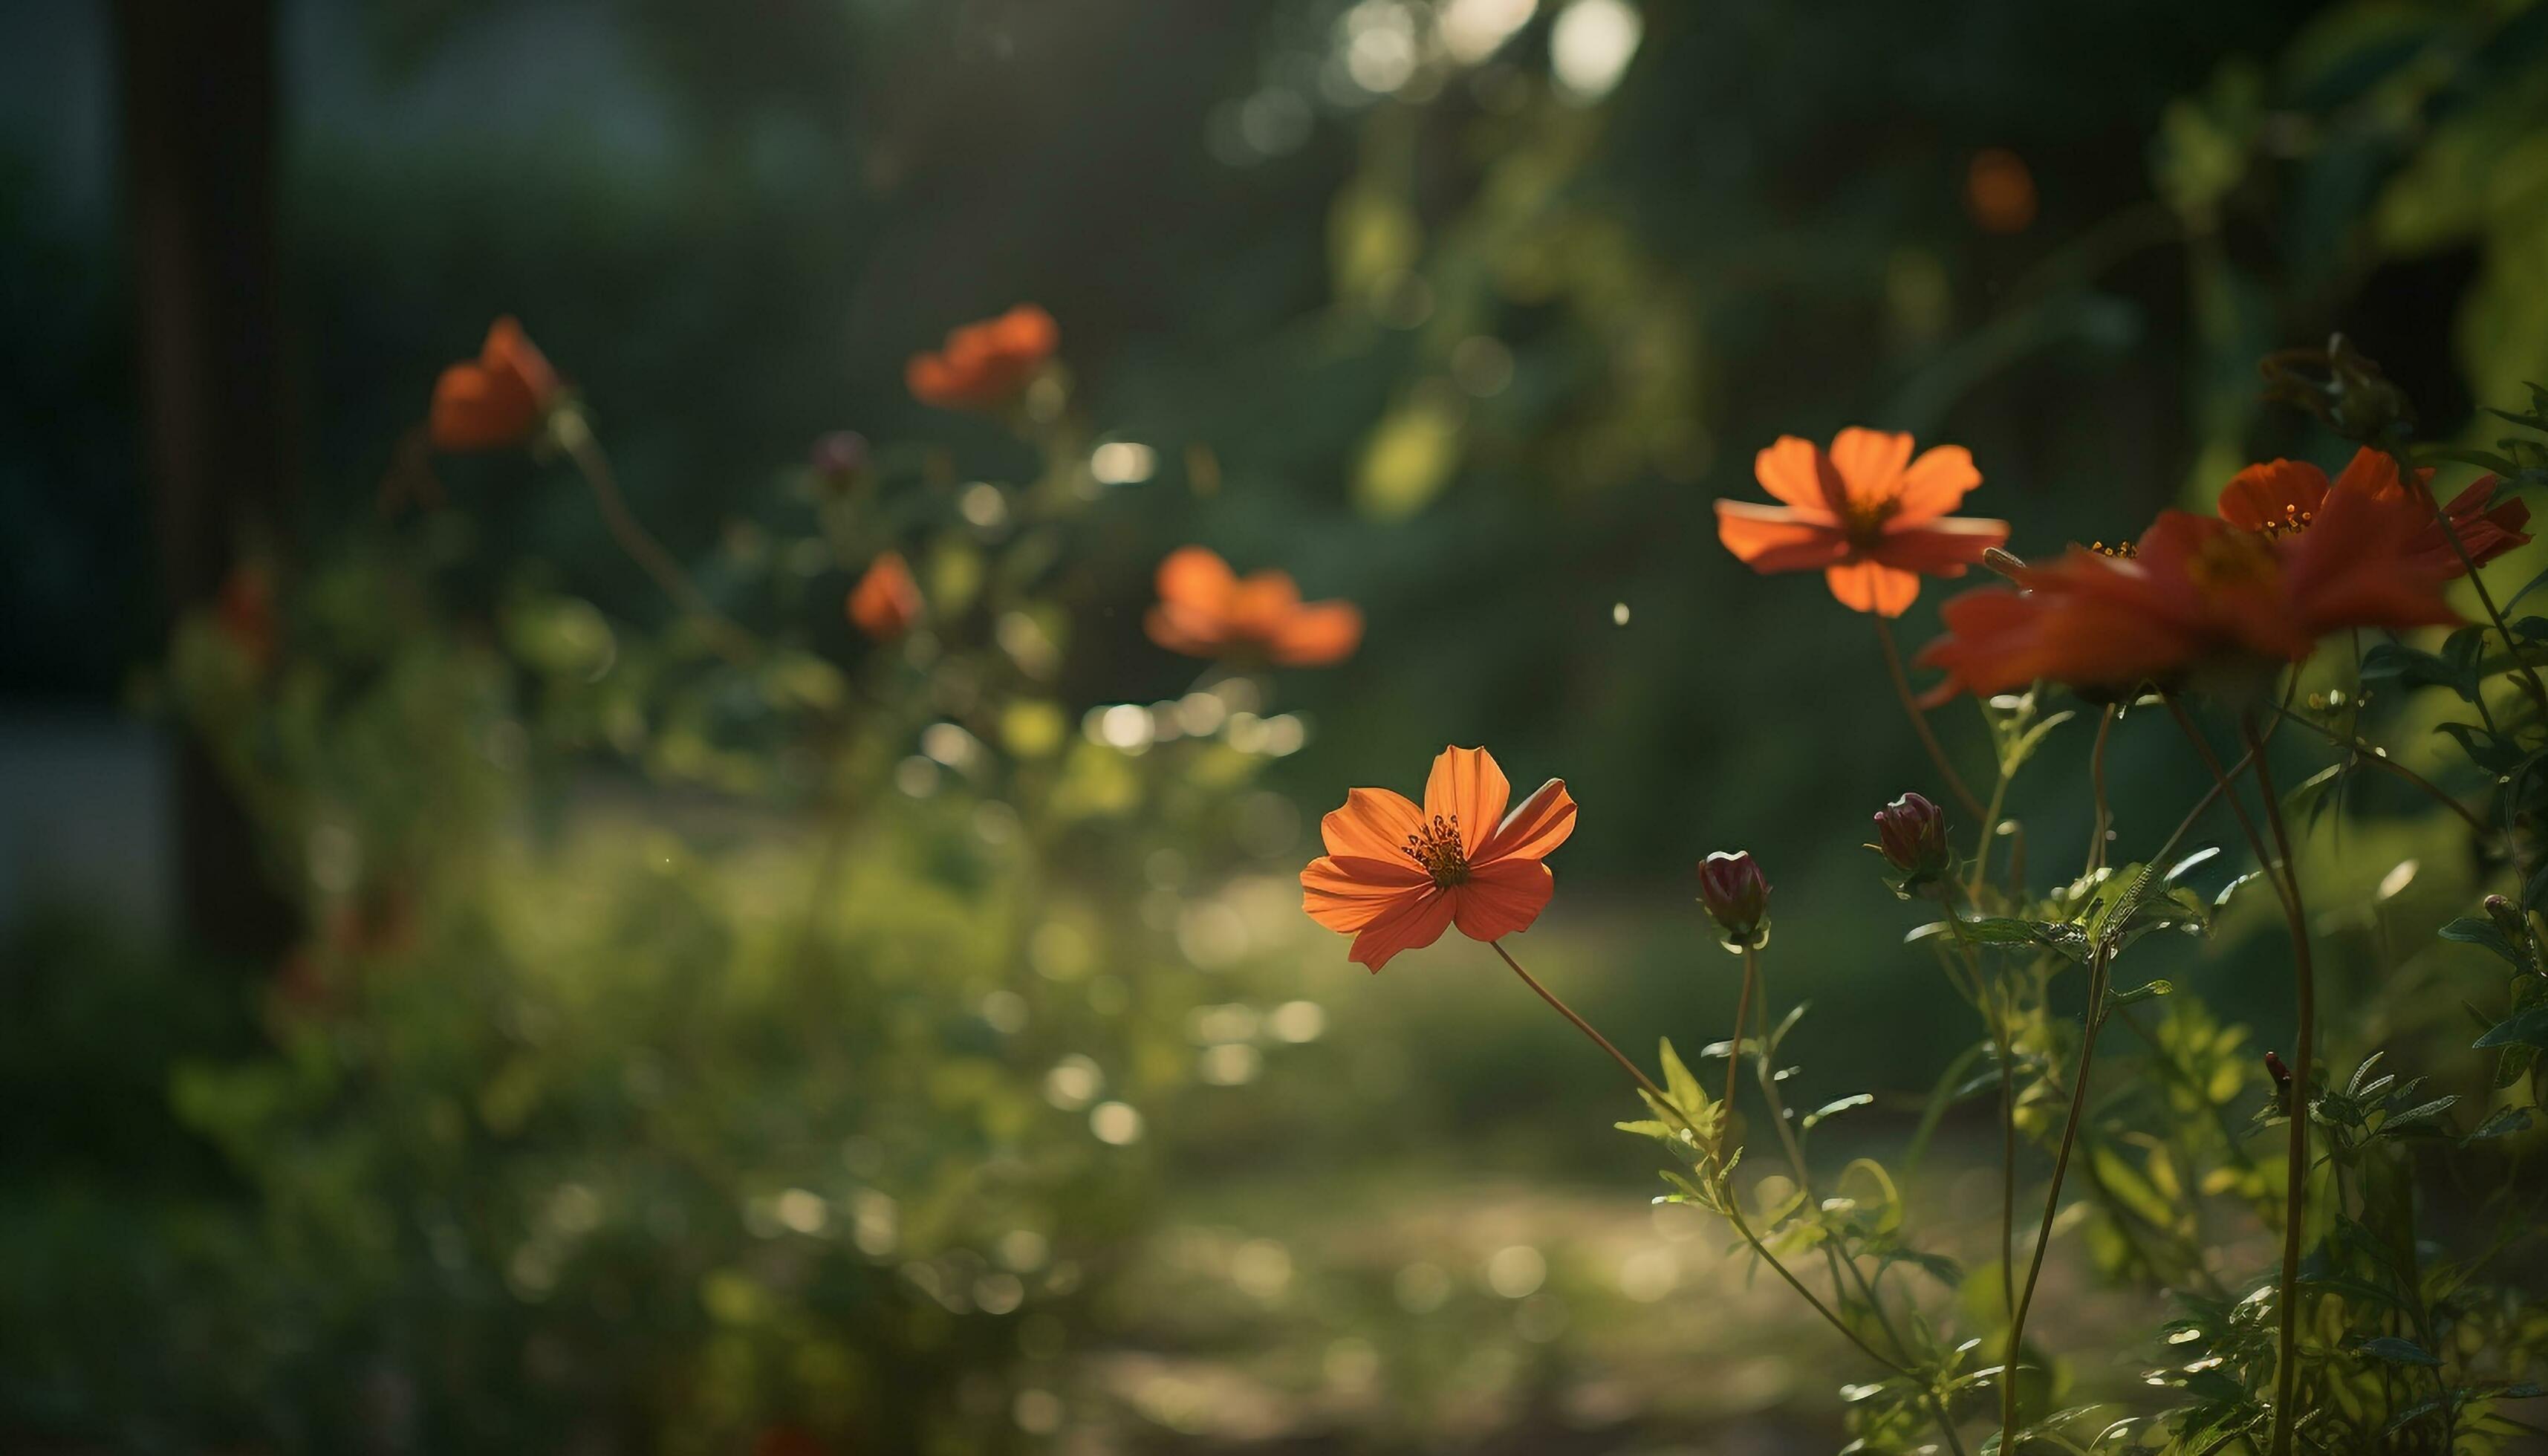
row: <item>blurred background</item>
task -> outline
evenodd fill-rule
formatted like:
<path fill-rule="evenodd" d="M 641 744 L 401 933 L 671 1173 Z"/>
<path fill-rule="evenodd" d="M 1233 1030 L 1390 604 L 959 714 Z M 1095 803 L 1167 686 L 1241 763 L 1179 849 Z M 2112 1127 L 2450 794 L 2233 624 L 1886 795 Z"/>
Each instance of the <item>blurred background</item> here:
<path fill-rule="evenodd" d="M 1721 1036 L 1733 986 L 1688 898 L 1701 854 L 1750 847 L 1777 885 L 1780 997 L 1815 1000 L 1799 1103 L 1876 1092 L 1854 1136 L 1899 1140 L 1968 1030 L 1860 848 L 1869 810 L 1932 774 L 1890 700 L 1872 632 L 1808 576 L 1756 580 L 1717 547 L 1710 510 L 1772 438 L 1866 423 L 1968 445 L 2021 552 L 2122 534 L 2278 453 L 2339 464 L 2346 450 L 2258 396 L 2256 357 L 2345 332 L 2407 388 L 2431 438 L 2490 438 L 2478 410 L 2548 375 L 2548 10 L 2521 3 L 1684 4 L 1677 0 L 770 0 L 71 2 L 0 13 L 0 1445 L 38 1451 L 1829 1450 L 1841 1441 L 1826 1341 L 1721 1252 L 1722 1230 L 1661 1210 L 1612 1073 L 1457 937 L 1368 978 L 1299 915 L 1293 875 L 1348 784 L 1414 789 L 1444 742 L 1490 744 L 1518 783 L 1565 775 L 1585 811 L 1527 959 L 1629 1047 Z M 514 314 L 577 390 L 635 508 L 721 607 L 792 656 L 720 677 L 562 465 L 519 453 L 415 464 L 434 376 Z M 1221 678 L 1144 640 L 1154 563 L 1188 541 L 1363 606 L 1368 640 L 1338 667 Z M 855 429 L 933 594 L 987 580 L 977 642 L 950 618 L 927 652 L 862 644 L 837 606 L 864 557 L 834 549 L 812 444 Z M 956 325 L 1032 300 L 1058 318 L 1076 433 L 1028 434 L 913 402 L 903 363 Z M 2473 881 L 2467 847 L 2375 789 L 2327 874 L 2359 898 L 2456 905 Z M 2112 749 L 2124 842 L 2159 839 L 2203 781 L 2164 725 L 2127 723 Z M 2243 916 L 2179 969 L 2227 1019 L 2280 1032 Z M 2029 840 L 2063 862 L 2088 835 L 2076 729 L 2034 766 Z M 2374 908 L 2353 937 L 2356 1038 L 2422 1036 L 2438 1011 L 2379 994 Z M 273 594 L 281 647 L 189 643 L 245 569 Z M 1031 509 L 1068 446 L 1125 445 L 1050 530 Z M 2049 1320 L 2089 1326 L 2136 1296 L 2074 1287 Z M 1940 728 L 1978 775 L 1986 738 L 1960 707 Z M 1953 1148 L 1914 1200 L 1958 1206 Z"/>

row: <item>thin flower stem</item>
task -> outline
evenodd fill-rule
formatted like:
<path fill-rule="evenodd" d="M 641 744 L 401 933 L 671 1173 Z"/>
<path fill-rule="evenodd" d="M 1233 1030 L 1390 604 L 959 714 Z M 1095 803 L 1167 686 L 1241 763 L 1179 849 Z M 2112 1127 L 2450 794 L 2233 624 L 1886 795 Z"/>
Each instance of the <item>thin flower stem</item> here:
<path fill-rule="evenodd" d="M 707 621 L 716 637 L 720 653 L 737 660 L 750 656 L 750 639 L 744 631 L 712 604 L 668 550 L 635 517 L 627 505 L 605 453 L 579 411 L 560 411 L 553 425 L 553 436 L 565 451 L 592 492 L 604 524 L 620 547 L 681 608 Z"/>
<path fill-rule="evenodd" d="M 1995 775 L 1993 791 L 1983 814 L 1983 821 L 1978 831 L 1974 859 L 1965 893 L 1967 899 L 1975 899 L 1986 880 L 1991 846 L 2011 779 L 2004 763 Z"/>
<path fill-rule="evenodd" d="M 2271 708 L 2279 722 L 2286 721 L 2313 732 L 2402 778 L 2451 810 L 2481 836 L 2493 836 L 2498 830 L 2445 790 L 2362 738 L 2346 736 L 2303 716 L 2278 706 Z"/>
<path fill-rule="evenodd" d="M 2292 898 L 2280 876 L 2273 872 L 2272 858 L 2262 835 L 2232 786 L 2233 773 L 2226 770 L 2190 716 L 2174 696 L 2165 699 L 2170 711 L 2216 781 L 2216 788 L 2228 801 L 2259 863 L 2259 868 L 2289 913 Z M 2260 751 L 2252 747 L 2242 765 L 2252 767 L 2261 761 Z"/>
<path fill-rule="evenodd" d="M 2022 1350 L 2024 1328 L 2048 1249 L 2062 1187 L 2076 1142 L 2086 1101 L 2087 1086 L 2097 1040 L 2105 1019 L 2103 1007 L 2107 986 L 2108 950 L 2101 944 L 2091 957 L 2083 1040 L 2071 1078 L 2064 1127 L 2056 1151 L 2053 1170 L 2029 1268 L 2011 1320 L 2001 1376 L 2003 1382 L 2013 1387 Z M 2004 1432 L 2000 1449 L 2014 1452 L 2013 1430 Z M 2010 1423 L 2013 1427 L 2013 1398 L 2004 1394 L 2004 1410 L 2011 1412 Z"/>
<path fill-rule="evenodd" d="M 1499 942 L 1487 942 L 1527 986 L 1617 1063 L 1644 1090 L 1694 1138 L 1701 1136 L 1658 1085 L 1592 1027 L 1522 967 Z M 1752 1249 L 1819 1315 L 1872 1360 L 1906 1378 L 1919 1379 L 1919 1374 L 1898 1361 L 1880 1354 L 1805 1286 L 1764 1244 L 1742 1217 L 1739 1206 L 1729 1197 L 1724 1202 L 1728 1220 Z"/>
<path fill-rule="evenodd" d="M 2111 823 L 2111 816 L 2106 788 L 2106 754 L 2111 731 L 2120 715 L 2120 705 L 2109 704 L 2102 713 L 2092 750 L 2090 767 L 2094 797 L 2094 819 L 2084 874 L 2093 874 L 2104 865 Z"/>
<path fill-rule="evenodd" d="M 1734 1022 L 1733 1039 L 1729 1049 L 1724 1108 L 1729 1124 L 1732 1116 L 1739 1083 L 1739 1073 L 1742 1057 L 1742 1045 L 1748 1029 L 1750 1006 L 1757 978 L 1756 953 L 1752 947 L 1745 947 L 1742 955 L 1743 972 Z"/>
<path fill-rule="evenodd" d="M 1928 721 L 1927 715 L 1913 695 L 1889 622 L 1881 614 L 1871 614 L 1894 689 L 1918 736 L 1935 766 L 1965 812 L 1979 819 L 1985 815 L 1984 807 L 1951 764 Z"/>
<path fill-rule="evenodd" d="M 1939 899 L 1965 959 L 1992 1040 L 2001 1093 L 2002 1147 L 2000 1239 L 2004 1325 L 2014 1329 L 2017 1292 L 2013 1276 L 2014 1269 L 2017 1134 L 2014 1119 L 2015 1088 L 2013 1054 L 2004 1018 L 1983 967 L 1984 962 L 1951 897 L 1952 889 L 1941 889 Z M 2014 1452 L 2017 1410 L 2014 1379 L 2001 1380 L 2002 1450 Z"/>
<path fill-rule="evenodd" d="M 2308 1129 L 2315 1036 L 2315 980 L 2307 923 L 2288 834 L 2277 801 L 2267 756 L 2252 713 L 2242 718 L 2242 731 L 2253 759 L 2252 769 L 2288 889 L 2284 904 L 2295 956 L 2296 1020 L 2292 1106 L 2290 1112 L 2285 1226 L 2278 1291 L 2278 1361 L 2273 1432 L 2270 1445 L 2271 1456 L 2287 1456 L 2293 1436 L 2298 1376 L 2299 1266 L 2305 1221 L 2309 1160 Z"/>
<path fill-rule="evenodd" d="M 1745 948 L 1747 981 L 1759 981 L 1763 992 L 1759 1013 L 1761 1034 L 1756 1041 L 1755 1072 L 1775 1135 L 1795 1176 L 1797 1187 L 1809 1203 L 1817 1203 L 1813 1182 L 1801 1145 L 1788 1124 L 1787 1112 L 1775 1085 L 1768 1027 L 1769 1016 L 1766 981 L 1757 970 L 1757 949 Z M 1826 1239 L 1820 1244 L 1831 1270 L 1837 1298 L 1846 1303 L 1841 1277 L 1845 1269 L 1896 1350 L 1908 1361 L 1913 1353 L 1888 1315 L 1878 1294 L 1855 1260 L 1836 1247 L 1834 1240 Z"/>
<path fill-rule="evenodd" d="M 1608 1055 L 1645 1091 L 1666 1108 L 1680 1113 L 1668 1094 L 1596 1030 L 1521 966 L 1498 941 L 1489 941 L 1489 945 L 1527 986 Z M 1684 1127 L 1695 1137 L 1699 1133 L 1684 1122 Z"/>

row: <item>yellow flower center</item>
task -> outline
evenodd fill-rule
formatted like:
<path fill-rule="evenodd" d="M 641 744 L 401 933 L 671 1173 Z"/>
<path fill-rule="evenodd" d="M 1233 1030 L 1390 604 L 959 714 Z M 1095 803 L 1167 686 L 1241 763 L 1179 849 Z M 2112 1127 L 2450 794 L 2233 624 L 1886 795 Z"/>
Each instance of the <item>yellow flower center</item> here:
<path fill-rule="evenodd" d="M 1415 864 L 1429 874 L 1437 886 L 1448 887 L 1465 882 L 1469 877 L 1469 864 L 1455 814 L 1447 817 L 1438 814 L 1406 837 L 1405 851 Z"/>
<path fill-rule="evenodd" d="M 2133 560 L 2138 558 L 2138 544 L 2129 540 L 2110 543 L 2100 539 L 2087 543 L 2087 550 L 2117 560 Z"/>

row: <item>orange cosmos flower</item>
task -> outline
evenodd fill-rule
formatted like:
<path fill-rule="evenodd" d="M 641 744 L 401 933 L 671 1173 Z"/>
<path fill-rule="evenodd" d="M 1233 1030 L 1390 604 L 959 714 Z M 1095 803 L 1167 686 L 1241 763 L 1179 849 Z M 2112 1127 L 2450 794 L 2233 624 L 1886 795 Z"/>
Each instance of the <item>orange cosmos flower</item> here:
<path fill-rule="evenodd" d="M 1849 427 L 1836 436 L 1828 452 L 1801 438 L 1785 435 L 1756 457 L 1757 480 L 1782 506 L 1724 500 L 1715 502 L 1721 540 L 1732 553 L 1760 574 L 1821 569 L 1836 599 L 1858 611 L 1897 617 L 1917 598 L 1920 575 L 1956 577 L 2009 535 L 2006 521 L 1947 516 L 1981 479 L 1961 446 L 1937 446 L 1912 459 L 1913 439 L 1907 434 Z"/>
<path fill-rule="evenodd" d="M 1201 546 L 1186 546 L 1168 555 L 1156 573 L 1159 601 L 1145 616 L 1145 631 L 1159 646 L 1191 656 L 1258 660 L 1286 666 L 1325 666 L 1349 657 L 1357 648 L 1363 632 L 1363 615 L 1351 602 L 1336 600 L 1304 603 L 1293 578 L 1281 571 L 1261 571 L 1239 579 L 1222 557 Z"/>
<path fill-rule="evenodd" d="M 2251 531 L 2216 517 L 2164 511 L 2129 557 L 2075 547 L 2049 566 L 2018 568 L 2014 576 L 2022 590 L 1989 587 L 1952 598 L 1943 608 L 1948 633 L 1920 653 L 1919 662 L 1946 670 L 1950 681 L 1937 694 L 2004 692 L 2043 679 L 2090 689 L 2123 690 L 2212 665 L 2303 660 L 2328 632 L 2351 627 L 2407 628 L 2458 622 L 2440 594 L 2444 574 L 2411 544 L 2421 509 L 2411 500 L 2332 491 L 2309 530 L 2278 536 Z"/>
<path fill-rule="evenodd" d="M 1560 779 L 1550 779 L 1507 815 L 1509 781 L 1486 750 L 1448 747 L 1438 756 L 1431 769 L 1422 809 L 1395 791 L 1353 788 L 1344 806 L 1324 816 L 1320 829 L 1327 853 L 1303 870 L 1304 909 L 1322 926 L 1354 936 L 1348 958 L 1376 972 L 1400 951 L 1431 945 L 1452 924 L 1475 940 L 1488 942 L 1528 929 L 1553 893 L 1553 877 L 1542 861 L 1571 835 L 1578 809 Z"/>
<path fill-rule="evenodd" d="M 504 448 L 529 440 L 560 394 L 559 382 L 547 359 L 528 339 L 514 318 L 504 316 L 492 324 L 478 359 L 449 365 L 439 377 L 432 398 L 428 433 L 435 448 L 455 452 Z"/>
<path fill-rule="evenodd" d="M 869 638 L 883 642 L 899 636 L 911 627 L 923 610 L 924 600 L 905 560 L 897 553 L 887 552 L 874 559 L 847 597 L 846 610 L 852 622 Z"/>
<path fill-rule="evenodd" d="M 907 364 L 906 379 L 913 396 L 923 404 L 946 409 L 995 410 L 1010 403 L 1058 350 L 1058 325 L 1049 314 L 1035 305 L 1020 305 L 997 318 L 967 324 L 951 331 L 942 350 L 914 355 Z"/>
<path fill-rule="evenodd" d="M 2408 553 L 2451 579 L 2466 573 L 2440 522 L 2424 503 L 2430 497 L 2431 469 L 2417 471 L 2419 490 L 2411 493 L 2403 487 L 2395 459 L 2385 452 L 2362 447 L 2333 482 L 2316 465 L 2282 459 L 2246 467 L 2224 489 L 2217 505 L 2221 517 L 2242 527 L 2280 537 L 2310 528 L 2331 492 L 2356 491 L 2385 501 L 2409 501 L 2416 506 Z M 2528 520 L 2528 507 L 2518 500 L 2488 507 L 2498 478 L 2488 475 L 2473 484 L 2443 507 L 2471 562 L 2481 566 L 2533 539 L 2520 529 Z"/>

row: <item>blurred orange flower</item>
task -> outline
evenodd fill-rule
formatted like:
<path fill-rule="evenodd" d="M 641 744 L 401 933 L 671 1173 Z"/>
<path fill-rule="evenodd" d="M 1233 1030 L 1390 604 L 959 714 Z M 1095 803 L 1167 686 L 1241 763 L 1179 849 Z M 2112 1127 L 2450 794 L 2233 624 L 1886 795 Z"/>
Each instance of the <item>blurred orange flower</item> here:
<path fill-rule="evenodd" d="M 1542 861 L 1572 834 L 1578 809 L 1561 779 L 1550 779 L 1508 814 L 1509 781 L 1487 750 L 1447 747 L 1431 768 L 1422 809 L 1393 790 L 1353 788 L 1344 806 L 1324 816 L 1320 829 L 1327 852 L 1302 872 L 1305 909 L 1320 925 L 1354 936 L 1348 958 L 1377 972 L 1398 952 L 1431 945 L 1449 925 L 1475 940 L 1488 942 L 1528 929 L 1553 893 L 1553 877 Z"/>
<path fill-rule="evenodd" d="M 2027 163 L 2014 152 L 2002 147 L 1989 147 L 1974 154 L 1966 167 L 1964 199 L 1968 215 L 1983 231 L 2002 234 L 2020 233 L 2035 220 L 2039 206 L 2036 184 Z"/>
<path fill-rule="evenodd" d="M 431 406 L 428 433 L 435 448 L 452 452 L 502 448 L 528 441 L 559 395 L 559 382 L 551 366 L 510 316 L 493 323 L 478 359 L 448 366 L 437 380 Z"/>
<path fill-rule="evenodd" d="M 2017 569 L 2019 589 L 1985 588 L 1952 598 L 1942 608 L 1948 633 L 1920 653 L 1919 662 L 1950 674 L 1938 696 L 2012 690 L 2042 679 L 2087 688 L 2125 690 L 2203 667 L 2301 661 L 2326 633 L 2352 627 L 2400 629 L 2458 622 L 2440 593 L 2445 575 L 2410 544 L 2420 513 L 2415 503 L 2348 490 L 2330 493 L 2312 526 L 2301 533 L 2270 537 L 2219 518 L 2180 511 L 2164 511 L 2128 558 L 2075 547 L 2051 565 Z"/>
<path fill-rule="evenodd" d="M 2452 579 L 2464 575 L 2466 570 L 2435 515 L 2427 506 L 2432 469 L 2417 471 L 2419 491 L 2411 493 L 2403 487 L 2395 459 L 2385 452 L 2362 447 L 2333 481 L 2317 465 L 2281 459 L 2246 467 L 2225 488 L 2217 503 L 2220 516 L 2233 524 L 2279 537 L 2308 529 L 2321 510 L 2330 492 L 2356 491 L 2385 501 L 2409 501 L 2416 506 L 2408 554 Z M 2443 508 L 2473 564 L 2483 565 L 2533 539 L 2521 530 L 2528 520 L 2528 507 L 2518 500 L 2488 507 L 2498 480 L 2491 474 L 2476 481 Z"/>
<path fill-rule="evenodd" d="M 1358 647 L 1364 628 L 1361 610 L 1346 600 L 1303 602 L 1294 580 L 1286 573 L 1268 570 L 1239 579 L 1222 557 L 1201 546 L 1186 546 L 1168 555 L 1157 571 L 1158 602 L 1145 617 L 1146 634 L 1161 647 L 1191 656 L 1249 659 L 1289 666 L 1324 666 L 1349 657 Z"/>
<path fill-rule="evenodd" d="M 907 364 L 906 381 L 913 396 L 923 404 L 946 409 L 995 410 L 1013 401 L 1059 347 L 1057 324 L 1049 314 L 1035 305 L 1020 305 L 997 318 L 967 324 L 951 331 L 942 350 L 914 355 Z"/>
<path fill-rule="evenodd" d="M 1715 502 L 1721 542 L 1738 558 L 1761 574 L 1821 569 L 1836 599 L 1858 611 L 1897 617 L 1918 597 L 1920 575 L 1958 577 L 1987 550 L 2007 540 L 2006 521 L 1947 516 L 1981 479 L 1962 446 L 1936 446 L 1913 459 L 1911 435 L 1848 427 L 1836 436 L 1828 452 L 1801 437 L 1783 436 L 1755 458 L 1758 482 L 1782 505 L 1724 500 Z"/>
<path fill-rule="evenodd" d="M 924 599 L 904 559 L 897 553 L 887 552 L 874 559 L 847 597 L 846 610 L 851 621 L 868 637 L 882 642 L 899 636 L 911 627 L 923 609 Z"/>

